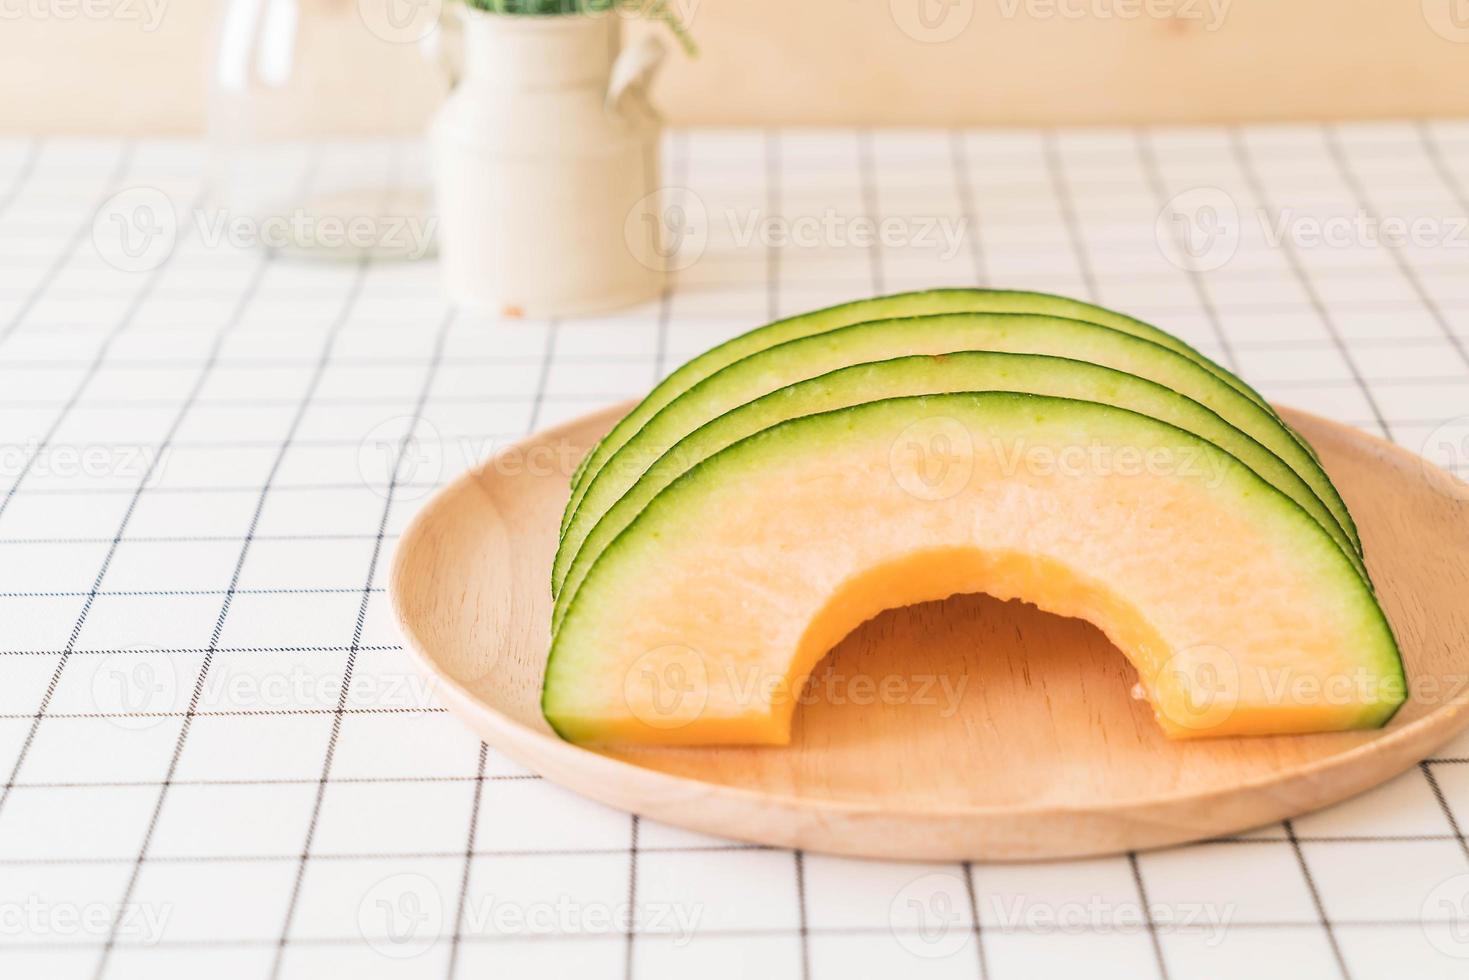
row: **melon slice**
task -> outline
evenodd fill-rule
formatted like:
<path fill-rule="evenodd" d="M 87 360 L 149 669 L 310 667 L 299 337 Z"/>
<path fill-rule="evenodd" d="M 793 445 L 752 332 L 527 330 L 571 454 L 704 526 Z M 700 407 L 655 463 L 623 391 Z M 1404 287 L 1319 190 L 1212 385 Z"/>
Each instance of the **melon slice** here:
<path fill-rule="evenodd" d="M 665 486 L 701 460 L 754 433 L 789 419 L 893 397 L 971 390 L 1010 391 L 1073 398 L 1126 408 L 1182 428 L 1225 450 L 1303 508 L 1336 542 L 1365 579 L 1366 572 L 1351 542 L 1306 482 L 1278 456 L 1204 406 L 1154 382 L 1086 362 L 1051 356 L 988 352 L 959 352 L 945 355 L 907 357 L 849 367 L 775 391 L 716 418 L 671 447 L 593 526 L 571 563 L 557 597 L 551 625 L 556 628 L 592 562 Z"/>
<path fill-rule="evenodd" d="M 942 354 L 970 350 L 1047 354 L 1092 362 L 1156 382 L 1206 406 L 1288 462 L 1330 512 L 1354 549 L 1360 548 L 1347 509 L 1314 456 L 1301 447 L 1283 422 L 1191 360 L 1164 346 L 1107 327 L 1071 319 L 1025 314 L 951 314 L 866 322 L 776 345 L 725 367 L 680 395 L 647 421 L 596 474 L 584 477 L 581 501 L 562 533 L 553 567 L 552 592 L 559 595 L 570 566 L 591 529 L 661 455 L 700 426 L 741 405 L 781 387 L 852 364 L 917 354 Z"/>
<path fill-rule="evenodd" d="M 1242 381 L 1179 339 L 1158 328 L 1115 311 L 1065 297 L 1037 292 L 964 288 L 928 290 L 860 300 L 778 321 L 738 336 L 685 363 L 666 378 L 595 447 L 573 478 L 573 496 L 562 527 L 579 501 L 581 485 L 650 418 L 681 393 L 728 364 L 776 344 L 871 320 L 961 312 L 1031 313 L 1091 321 L 1159 343 L 1192 360 L 1269 411 L 1269 404 Z"/>
<path fill-rule="evenodd" d="M 1131 661 L 1162 728 L 1171 737 L 1296 733 L 1381 726 L 1403 701 L 1405 686 L 1395 640 L 1370 590 L 1334 541 L 1303 509 L 1218 447 L 1165 423 L 1114 406 L 1045 396 L 989 392 L 888 399 L 783 422 L 710 456 L 663 490 L 596 561 L 554 639 L 542 691 L 544 713 L 557 732 L 573 741 L 673 744 L 786 744 L 799 688 L 823 655 L 852 628 L 883 609 L 974 591 L 1028 601 L 1051 613 L 1084 618 L 1098 626 Z M 1205 456 L 1209 477 L 1184 464 Z"/>

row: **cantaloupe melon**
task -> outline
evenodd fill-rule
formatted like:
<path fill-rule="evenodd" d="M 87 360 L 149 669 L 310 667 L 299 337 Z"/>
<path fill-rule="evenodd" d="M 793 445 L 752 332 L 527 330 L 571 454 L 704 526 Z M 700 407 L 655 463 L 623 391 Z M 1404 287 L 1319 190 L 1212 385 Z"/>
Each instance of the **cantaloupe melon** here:
<path fill-rule="evenodd" d="M 1128 656 L 1166 734 L 1179 737 L 1320 731 L 1381 726 L 1404 699 L 1403 675 L 1395 641 L 1371 591 L 1335 540 L 1301 507 L 1221 448 L 1172 425 L 1114 406 L 1026 393 L 967 393 L 886 399 L 779 423 L 705 458 L 658 494 L 594 563 L 554 639 L 545 676 L 543 711 L 558 733 L 575 741 L 680 744 L 780 744 L 788 741 L 796 691 L 819 659 L 852 628 L 883 609 L 976 590 L 1092 621 Z"/>
<path fill-rule="evenodd" d="M 1313 455 L 1302 447 L 1284 423 L 1193 360 L 1152 341 L 1089 322 L 1036 314 L 970 314 L 940 315 L 864 322 L 778 344 L 727 365 L 679 395 L 646 421 L 596 473 L 584 476 L 580 499 L 562 533 L 553 567 L 552 586 L 558 598 L 574 558 L 597 521 L 632 487 L 655 460 L 696 429 L 728 411 L 786 385 L 853 364 L 901 356 L 975 350 L 1046 354 L 1091 362 L 1156 382 L 1205 406 L 1282 458 L 1310 487 L 1355 550 L 1359 545 L 1347 509 Z"/>
<path fill-rule="evenodd" d="M 664 453 L 613 506 L 600 516 L 575 555 L 557 597 L 552 623 L 556 628 L 594 559 L 664 487 L 701 460 L 754 433 L 788 419 L 892 397 L 944 393 L 966 389 L 1022 392 L 1071 398 L 1118 406 L 1173 424 L 1224 449 L 1307 511 L 1337 542 L 1365 579 L 1366 574 L 1352 543 L 1306 482 L 1275 454 L 1201 404 L 1157 383 L 1088 362 L 1051 356 L 990 352 L 958 352 L 932 356 L 913 356 L 852 366 L 777 390 L 706 423 Z M 593 507 L 592 496 L 582 506 Z"/>
<path fill-rule="evenodd" d="M 650 418 L 681 393 L 726 365 L 771 346 L 865 321 L 959 312 L 1031 313 L 1086 320 L 1161 344 L 1192 360 L 1269 411 L 1269 405 L 1247 385 L 1178 338 L 1158 328 L 1118 312 L 1070 298 L 1029 291 L 953 288 L 910 292 L 855 301 L 781 320 L 748 332 L 715 347 L 680 366 L 666 378 L 594 448 L 573 476 L 573 494 L 566 520 L 579 501 L 582 484 Z"/>

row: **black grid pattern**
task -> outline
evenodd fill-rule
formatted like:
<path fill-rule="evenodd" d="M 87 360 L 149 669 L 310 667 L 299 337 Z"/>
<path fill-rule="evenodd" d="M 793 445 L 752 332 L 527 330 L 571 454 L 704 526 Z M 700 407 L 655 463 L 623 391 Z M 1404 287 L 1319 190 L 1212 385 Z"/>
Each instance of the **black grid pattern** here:
<path fill-rule="evenodd" d="M 1221 976 L 1461 976 L 1469 964 L 1452 905 L 1469 893 L 1469 739 L 1366 797 L 1274 827 L 1188 848 L 1066 864 L 914 866 L 850 861 L 705 838 L 586 803 L 516 766 L 461 731 L 408 664 L 387 610 L 384 573 L 404 523 L 430 491 L 523 433 L 640 393 L 681 360 L 755 323 L 868 293 L 976 282 L 1085 295 L 1167 326 L 1280 400 L 1376 431 L 1413 449 L 1469 410 L 1469 238 L 1452 233 L 1469 215 L 1469 124 L 1429 122 L 1366 126 L 991 132 L 691 131 L 669 137 L 668 179 L 701 222 L 685 246 L 703 250 L 657 303 L 591 320 L 497 322 L 446 309 L 431 264 L 291 265 L 181 237 L 163 265 L 137 273 L 111 267 L 93 245 L 93 214 L 116 190 L 157 186 L 181 204 L 201 199 L 199 147 L 0 140 L 0 812 L 0 972 L 7 976 L 363 976 L 590 975 L 603 976 Z M 1215 268 L 1170 264 L 1159 236 L 1193 232 L 1156 220 L 1177 194 L 1219 192 L 1235 210 L 1238 249 Z M 1433 219 L 1446 241 L 1400 247 L 1268 240 L 1278 216 Z M 855 220 L 885 218 L 912 233 L 928 218 L 964 223 L 956 242 L 780 243 L 760 234 L 762 220 L 832 215 L 841 236 Z M 309 162 L 303 181 L 343 160 Z"/>

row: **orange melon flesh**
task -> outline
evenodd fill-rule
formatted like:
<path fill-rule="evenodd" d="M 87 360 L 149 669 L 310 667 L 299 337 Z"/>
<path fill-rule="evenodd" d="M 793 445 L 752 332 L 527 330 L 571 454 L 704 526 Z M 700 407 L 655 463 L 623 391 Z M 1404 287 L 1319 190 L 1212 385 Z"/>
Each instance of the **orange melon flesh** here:
<path fill-rule="evenodd" d="M 545 715 L 559 733 L 574 741 L 667 744 L 785 744 L 801 685 L 824 654 L 852 628 L 885 609 L 971 591 L 1029 601 L 1047 611 L 1094 622 L 1132 662 L 1164 733 L 1173 738 L 1325 731 L 1380 726 L 1405 696 L 1396 642 L 1373 596 L 1334 541 L 1299 506 L 1216 446 L 1146 416 L 1091 402 L 1013 393 L 985 392 L 891 399 L 784 422 L 711 456 L 666 488 L 596 561 L 554 640 L 543 693 Z"/>
<path fill-rule="evenodd" d="M 1160 384 L 1203 405 L 1287 463 L 1335 518 L 1350 548 L 1356 543 L 1349 513 L 1324 470 L 1286 425 L 1198 364 L 1161 345 L 1101 325 L 1055 317 L 1017 314 L 953 314 L 895 320 L 869 321 L 771 347 L 727 367 L 689 389 L 647 421 L 596 473 L 585 476 L 579 503 L 574 495 L 552 569 L 553 594 L 559 599 L 574 561 L 598 521 L 636 484 L 659 457 L 702 426 L 780 388 L 858 363 L 917 355 L 936 355 L 975 350 L 1065 357 L 1121 371 Z M 981 380 L 962 390 L 993 387 Z"/>
<path fill-rule="evenodd" d="M 1028 392 L 1116 405 L 1175 425 L 1207 440 L 1236 457 L 1307 510 L 1339 544 L 1361 575 L 1367 575 L 1350 539 L 1300 476 L 1277 456 L 1197 402 L 1153 382 L 1094 364 L 1059 357 L 984 351 L 963 351 L 944 355 L 906 357 L 848 367 L 789 386 L 717 417 L 675 445 L 639 477 L 636 483 L 596 520 L 567 569 L 553 608 L 553 633 L 574 598 L 582 576 L 606 544 L 617 536 L 652 497 L 700 459 L 754 433 L 786 419 L 886 398 L 970 390 Z M 583 501 L 583 510 L 592 510 L 596 494 Z"/>

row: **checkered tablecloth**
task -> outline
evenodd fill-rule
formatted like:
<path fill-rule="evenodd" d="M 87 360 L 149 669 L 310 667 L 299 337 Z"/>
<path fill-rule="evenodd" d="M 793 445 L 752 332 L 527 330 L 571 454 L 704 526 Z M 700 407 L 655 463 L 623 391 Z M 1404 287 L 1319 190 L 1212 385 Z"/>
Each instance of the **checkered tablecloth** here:
<path fill-rule="evenodd" d="M 1176 332 L 1281 402 L 1338 418 L 1418 450 L 1469 451 L 1469 124 L 1437 122 L 1335 127 L 981 132 L 693 131 L 670 134 L 665 166 L 679 206 L 664 215 L 680 249 L 673 286 L 661 302 L 603 317 L 555 322 L 485 320 L 447 307 L 432 262 L 299 263 L 209 239 L 187 215 L 208 197 L 197 143 L 0 139 L 0 941 L 0 977 L 134 977 L 880 977 L 1459 978 L 1469 976 L 1469 739 L 1375 792 L 1281 826 L 1176 850 L 1067 863 L 959 866 L 859 862 L 705 838 L 603 808 L 550 785 L 479 744 L 445 713 L 408 663 L 389 611 L 384 578 L 400 530 L 432 489 L 523 433 L 641 393 L 680 360 L 764 320 L 862 296 L 942 284 L 981 283 L 1068 293 L 1120 308 Z M 185 217 L 162 229 L 138 223 L 136 203 L 165 198 Z M 309 165 L 323 175 L 357 166 L 351 148 L 322 146 Z"/>

